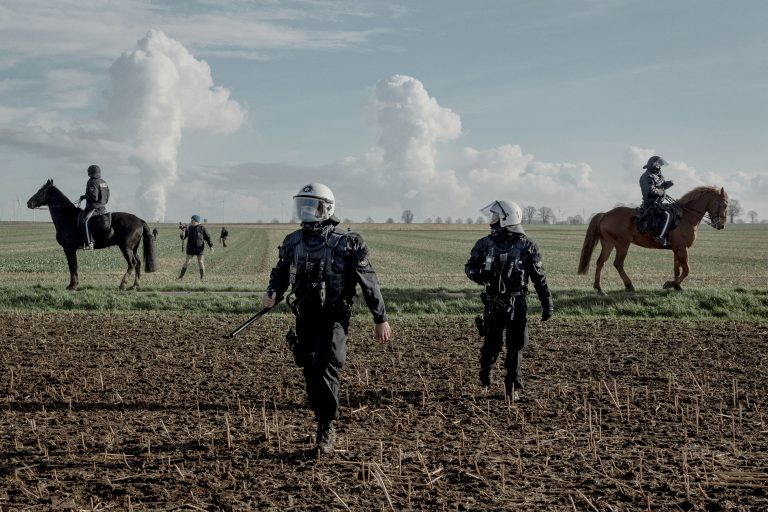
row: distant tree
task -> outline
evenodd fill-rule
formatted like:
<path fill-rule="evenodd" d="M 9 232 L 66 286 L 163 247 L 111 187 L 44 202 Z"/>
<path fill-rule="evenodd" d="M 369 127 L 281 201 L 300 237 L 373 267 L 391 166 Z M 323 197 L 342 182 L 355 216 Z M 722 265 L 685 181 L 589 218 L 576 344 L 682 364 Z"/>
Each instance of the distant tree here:
<path fill-rule="evenodd" d="M 391 224 L 395 223 L 394 219 L 390 217 L 388 218 L 387 218 L 386 222 L 387 224 Z"/>
<path fill-rule="evenodd" d="M 255 222 L 258 224 L 263 224 L 263 220 L 261 219 L 259 219 Z"/>
<path fill-rule="evenodd" d="M 568 223 L 577 225 L 578 224 L 583 224 L 584 222 L 583 217 L 579 214 L 576 215 L 568 218 Z"/>
<path fill-rule="evenodd" d="M 354 223 L 354 221 L 348 218 L 344 218 L 342 222 L 342 223 L 346 224 L 350 224 Z"/>
<path fill-rule="evenodd" d="M 445 223 L 448 224 L 452 224 L 453 222 L 453 221 L 452 217 L 448 216 L 447 218 L 446 216 Z"/>
<path fill-rule="evenodd" d="M 374 223 L 374 219 L 370 216 L 366 218 L 364 222 L 368 224 L 370 224 Z"/>
<path fill-rule="evenodd" d="M 430 224 L 433 223 L 433 219 L 431 217 L 427 217 L 423 222 L 426 224 Z"/>
<path fill-rule="evenodd" d="M 730 218 L 730 222 L 733 223 L 735 222 L 735 218 L 740 217 L 743 213 L 743 208 L 740 204 L 738 200 L 734 199 L 730 199 L 728 206 L 728 211 Z"/>
<path fill-rule="evenodd" d="M 523 209 L 523 223 L 531 224 L 538 209 L 534 206 L 525 206 Z"/>
<path fill-rule="evenodd" d="M 456 224 L 463 224 L 464 222 L 464 220 L 460 217 L 456 219 Z"/>
<path fill-rule="evenodd" d="M 437 224 L 441 224 L 443 223 L 443 219 L 439 216 L 435 218 L 435 223 Z"/>
<path fill-rule="evenodd" d="M 549 207 L 545 206 L 541 206 L 538 210 L 539 215 L 541 218 L 543 224 L 549 224 L 553 223 L 555 218 L 553 210 Z"/>
<path fill-rule="evenodd" d="M 468 224 L 473 224 L 474 222 L 474 221 L 471 217 L 467 217 L 465 223 Z"/>
<path fill-rule="evenodd" d="M 413 222 L 414 216 L 412 211 L 408 209 L 402 212 L 401 218 L 403 222 L 407 224 L 411 224 Z"/>
<path fill-rule="evenodd" d="M 747 213 L 747 217 L 750 219 L 751 223 L 755 223 L 757 219 L 758 215 L 756 211 L 752 210 L 751 210 Z"/>
<path fill-rule="evenodd" d="M 277 218 L 273 218 L 271 221 L 272 224 L 279 224 L 280 222 Z"/>
<path fill-rule="evenodd" d="M 290 223 L 293 224 L 298 224 L 300 223 L 298 219 L 294 216 L 293 215 L 290 219 Z"/>
<path fill-rule="evenodd" d="M 477 224 L 485 224 L 486 222 L 486 218 L 483 216 L 478 216 L 475 222 Z"/>

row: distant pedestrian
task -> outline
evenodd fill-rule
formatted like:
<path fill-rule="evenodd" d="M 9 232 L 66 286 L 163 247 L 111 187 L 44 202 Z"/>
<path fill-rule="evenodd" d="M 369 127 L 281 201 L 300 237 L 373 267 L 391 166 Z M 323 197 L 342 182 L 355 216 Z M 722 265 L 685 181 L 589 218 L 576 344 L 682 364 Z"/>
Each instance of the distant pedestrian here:
<path fill-rule="evenodd" d="M 226 227 L 222 226 L 220 234 L 220 243 L 224 246 L 222 247 L 227 247 L 226 241 L 229 234 L 228 229 L 227 231 Z"/>
<path fill-rule="evenodd" d="M 206 228 L 201 222 L 201 217 L 198 215 L 192 215 L 190 224 L 183 227 L 180 237 L 183 240 L 187 239 L 186 250 L 186 259 L 182 267 L 178 279 L 181 280 L 184 276 L 188 266 L 193 256 L 197 257 L 200 275 L 200 279 L 204 279 L 205 275 L 204 256 L 205 243 L 209 246 L 211 253 L 215 252 L 214 251 L 212 240 Z"/>
<path fill-rule="evenodd" d="M 487 387 L 491 385 L 491 371 L 503 347 L 506 329 L 505 393 L 513 401 L 518 401 L 522 387 L 522 351 L 528 342 L 527 311 L 528 281 L 532 281 L 542 306 L 542 322 L 552 317 L 554 307 L 537 245 L 525 235 L 522 225 L 522 211 L 517 204 L 506 201 L 495 201 L 480 211 L 490 218 L 491 234 L 477 241 L 465 266 L 465 273 L 473 281 L 484 286 L 485 290 L 481 296 L 484 306 L 483 319 L 475 319 L 485 340 L 481 349 L 479 378 L 482 386 Z"/>
<path fill-rule="evenodd" d="M 158 232 L 157 228 L 153 228 L 152 233 L 153 239 L 156 240 L 157 240 Z"/>

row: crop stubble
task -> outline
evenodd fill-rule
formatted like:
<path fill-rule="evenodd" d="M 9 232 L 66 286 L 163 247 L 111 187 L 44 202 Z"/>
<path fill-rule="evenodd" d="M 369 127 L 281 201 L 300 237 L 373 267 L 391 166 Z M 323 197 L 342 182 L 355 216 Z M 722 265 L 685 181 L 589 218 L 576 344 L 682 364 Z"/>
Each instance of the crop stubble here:
<path fill-rule="evenodd" d="M 481 391 L 476 382 L 478 342 L 470 317 L 394 319 L 395 338 L 386 346 L 370 340 L 368 319 L 353 321 L 349 361 L 343 372 L 341 417 L 335 454 L 318 459 L 311 450 L 315 425 L 306 407 L 302 379 L 282 341 L 290 317 L 269 316 L 234 340 L 221 339 L 241 318 L 221 315 L 117 315 L 0 313 L 0 441 L 0 509 L 120 508 L 138 510 L 251 508 L 255 509 L 472 510 L 495 509 L 642 510 L 678 507 L 699 510 L 757 509 L 767 504 L 768 458 L 766 329 L 765 324 L 712 322 L 553 321 L 531 324 L 532 345 L 525 352 L 526 399 L 517 405 L 504 401 L 498 377 L 490 392 Z"/>

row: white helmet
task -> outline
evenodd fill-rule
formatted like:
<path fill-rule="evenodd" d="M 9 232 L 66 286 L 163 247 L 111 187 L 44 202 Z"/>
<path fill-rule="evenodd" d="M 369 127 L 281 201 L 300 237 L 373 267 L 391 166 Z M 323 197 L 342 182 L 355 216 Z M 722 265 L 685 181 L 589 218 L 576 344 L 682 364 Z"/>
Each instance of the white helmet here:
<path fill-rule="evenodd" d="M 485 215 L 490 217 L 492 225 L 498 220 L 502 228 L 507 227 L 511 227 L 513 231 L 524 233 L 521 226 L 522 220 L 522 210 L 516 203 L 504 200 L 496 200 L 480 210 Z"/>
<path fill-rule="evenodd" d="M 335 200 L 334 195 L 330 188 L 320 183 L 311 183 L 301 188 L 293 197 L 297 216 L 300 222 L 316 222 L 328 220 L 334 214 L 335 208 Z"/>

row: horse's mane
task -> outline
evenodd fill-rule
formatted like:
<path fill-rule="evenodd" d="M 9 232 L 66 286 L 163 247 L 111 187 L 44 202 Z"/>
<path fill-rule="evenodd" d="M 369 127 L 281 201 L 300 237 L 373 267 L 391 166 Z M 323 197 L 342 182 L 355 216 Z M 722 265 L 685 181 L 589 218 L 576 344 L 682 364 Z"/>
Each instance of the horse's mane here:
<path fill-rule="evenodd" d="M 684 195 L 677 201 L 680 203 L 689 203 L 698 199 L 702 196 L 706 194 L 713 193 L 719 195 L 720 191 L 719 187 L 711 186 L 700 186 L 695 188 L 688 192 Z"/>

